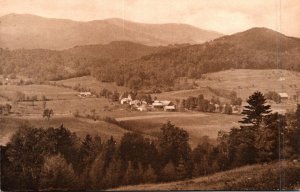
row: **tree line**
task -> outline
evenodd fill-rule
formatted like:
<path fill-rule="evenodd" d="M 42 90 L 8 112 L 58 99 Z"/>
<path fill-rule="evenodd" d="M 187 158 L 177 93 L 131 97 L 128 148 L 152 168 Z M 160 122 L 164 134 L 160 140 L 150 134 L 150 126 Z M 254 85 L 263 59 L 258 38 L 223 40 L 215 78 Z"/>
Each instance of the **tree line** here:
<path fill-rule="evenodd" d="M 120 141 L 116 141 L 113 137 L 105 141 L 99 136 L 86 135 L 85 139 L 81 139 L 62 125 L 58 128 L 35 128 L 24 125 L 13 135 L 9 143 L 5 146 L 1 146 L 1 184 L 2 190 L 64 190 L 68 189 L 87 190 L 95 190 L 111 188 L 123 185 L 163 182 L 188 179 L 255 163 L 269 162 L 281 159 L 297 158 L 300 154 L 300 105 L 298 105 L 296 112 L 284 115 L 276 113 L 271 113 L 270 106 L 265 104 L 265 98 L 260 92 L 256 92 L 247 100 L 248 104 L 243 111 L 244 117 L 239 128 L 233 128 L 228 132 L 219 131 L 216 145 L 212 143 L 207 137 L 203 137 L 196 148 L 192 149 L 189 144 L 189 136 L 188 132 L 168 122 L 162 126 L 159 136 L 155 139 L 150 139 L 136 132 L 129 132 L 124 134 Z M 300 175 L 295 173 L 294 177 L 299 179 Z M 286 183 L 291 185 L 296 183 Z"/>

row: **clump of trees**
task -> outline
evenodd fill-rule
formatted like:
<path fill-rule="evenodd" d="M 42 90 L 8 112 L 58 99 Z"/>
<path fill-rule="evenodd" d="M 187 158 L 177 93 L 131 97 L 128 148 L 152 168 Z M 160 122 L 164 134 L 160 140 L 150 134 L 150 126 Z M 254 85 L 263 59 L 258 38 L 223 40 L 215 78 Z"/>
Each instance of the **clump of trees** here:
<path fill-rule="evenodd" d="M 0 104 L 0 115 L 6 115 L 10 114 L 12 107 L 10 104 L 6 103 L 7 104 Z"/>
<path fill-rule="evenodd" d="M 62 125 L 58 128 L 39 129 L 23 125 L 12 137 L 9 143 L 5 146 L 1 146 L 1 190 L 100 190 L 125 185 L 183 180 L 233 168 L 244 165 L 277 160 L 279 155 L 283 158 L 294 158 L 300 155 L 300 144 L 299 140 L 300 134 L 300 104 L 295 113 L 284 115 L 272 113 L 264 101 L 264 96 L 257 92 L 248 98 L 248 106 L 244 111 L 245 117 L 240 128 L 233 128 L 228 132 L 219 131 L 216 145 L 207 138 L 203 137 L 196 148 L 192 149 L 189 144 L 189 133 L 169 122 L 163 125 L 157 139 L 151 140 L 136 132 L 126 132 L 118 143 L 113 137 L 105 141 L 101 137 L 88 135 L 83 140 Z M 285 183 L 287 190 L 297 183 L 295 179 Z M 299 173 L 295 176 L 300 177 Z"/>
<path fill-rule="evenodd" d="M 269 92 L 265 94 L 265 98 L 271 100 L 275 101 L 276 103 L 280 103 L 281 102 L 281 98 L 279 94 L 277 92 L 273 91 L 269 91 Z"/>
<path fill-rule="evenodd" d="M 183 99 L 181 103 L 182 107 L 182 108 L 190 110 L 194 110 L 206 112 L 214 112 L 215 110 L 215 103 L 213 103 L 206 99 L 204 97 L 201 93 L 198 97 L 191 96 L 186 99 Z M 217 100 L 216 102 L 218 102 Z"/>
<path fill-rule="evenodd" d="M 222 112 L 226 114 L 232 114 L 233 110 L 231 105 L 227 104 L 222 105 L 218 97 L 212 97 L 211 100 L 205 99 L 203 95 L 201 93 L 198 97 L 190 96 L 186 99 L 183 99 L 181 102 L 181 107 L 180 107 L 182 110 L 185 109 L 196 111 L 209 112 Z M 217 111 L 216 105 L 217 103 L 218 109 Z"/>
<path fill-rule="evenodd" d="M 46 108 L 45 110 L 44 108 L 43 115 L 42 113 L 43 118 L 47 118 L 48 122 L 50 118 L 54 115 L 54 111 L 51 109 Z"/>

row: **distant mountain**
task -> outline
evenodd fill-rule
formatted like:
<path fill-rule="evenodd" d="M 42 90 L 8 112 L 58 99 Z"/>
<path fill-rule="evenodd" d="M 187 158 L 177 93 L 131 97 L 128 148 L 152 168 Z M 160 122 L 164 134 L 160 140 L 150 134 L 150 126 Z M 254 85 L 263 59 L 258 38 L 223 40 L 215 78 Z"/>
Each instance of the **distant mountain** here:
<path fill-rule="evenodd" d="M 222 34 L 213 31 L 209 31 L 197 28 L 190 25 L 182 24 L 151 24 L 137 23 L 119 19 L 114 19 L 98 20 L 86 22 L 81 22 L 63 19 L 52 19 L 26 14 L 11 14 L 0 17 L 0 46 L 3 48 L 16 49 L 20 48 L 31 49 L 39 48 L 46 49 L 67 49 L 78 45 L 95 44 L 106 44 L 115 41 L 130 41 L 147 45 L 163 45 L 188 43 L 192 44 L 201 43 L 220 37 Z"/>

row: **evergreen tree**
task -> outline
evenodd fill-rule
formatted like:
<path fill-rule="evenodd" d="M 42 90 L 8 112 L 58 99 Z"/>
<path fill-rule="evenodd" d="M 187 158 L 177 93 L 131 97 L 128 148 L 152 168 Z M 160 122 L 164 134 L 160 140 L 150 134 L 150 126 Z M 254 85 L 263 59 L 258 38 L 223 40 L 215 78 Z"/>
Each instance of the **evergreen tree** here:
<path fill-rule="evenodd" d="M 96 189 L 102 189 L 103 187 L 104 169 L 105 169 L 104 164 L 105 164 L 104 159 L 102 154 L 100 155 L 98 155 L 96 159 L 94 161 L 91 166 L 91 168 L 89 172 L 89 177 L 91 181 L 91 188 Z"/>
<path fill-rule="evenodd" d="M 295 113 L 287 114 L 287 118 L 288 130 L 288 137 L 290 141 L 290 145 L 291 149 L 295 155 L 300 155 L 300 106 L 298 103 L 297 108 L 297 109 Z"/>
<path fill-rule="evenodd" d="M 266 105 L 266 100 L 264 96 L 261 92 L 256 92 L 250 96 L 247 101 L 248 105 L 243 108 L 242 114 L 245 115 L 245 116 L 241 122 L 240 120 L 241 123 L 246 124 L 252 124 L 257 127 L 258 127 L 262 120 L 264 115 L 266 115 L 270 113 L 271 112 L 270 107 L 270 105 Z"/>
<path fill-rule="evenodd" d="M 287 140 L 283 138 L 285 136 L 286 132 L 286 120 L 284 116 L 277 113 L 274 113 L 269 115 L 265 117 L 263 122 L 261 126 L 259 128 L 259 132 L 256 138 L 255 145 L 257 149 L 257 160 L 260 162 L 268 162 L 273 160 L 276 159 L 281 156 L 283 151 L 284 145 L 288 142 Z"/>
<path fill-rule="evenodd" d="M 135 183 L 135 171 L 132 165 L 132 162 L 130 161 L 129 160 L 128 165 L 126 171 L 123 177 L 123 184 L 126 185 L 130 185 Z"/>
<path fill-rule="evenodd" d="M 185 163 L 182 158 L 181 158 L 178 163 L 178 164 L 176 168 L 176 179 L 181 180 L 185 179 L 186 177 L 187 179 L 187 168 L 185 164 Z"/>
<path fill-rule="evenodd" d="M 73 169 L 71 165 L 67 163 L 65 159 L 60 155 L 56 155 L 51 157 L 47 158 L 42 168 L 41 173 L 40 189 L 69 189 L 76 188 L 76 177 Z"/>
<path fill-rule="evenodd" d="M 174 165 L 172 161 L 171 161 L 169 162 L 168 162 L 162 170 L 161 173 L 161 179 L 164 181 L 172 181 L 176 180 L 176 170 Z"/>
<path fill-rule="evenodd" d="M 113 158 L 113 159 L 109 164 L 108 169 L 107 167 L 106 173 L 104 179 L 104 187 L 107 188 L 112 188 L 118 186 L 120 184 L 121 170 L 121 161 L 115 158 Z"/>
<path fill-rule="evenodd" d="M 189 143 L 188 144 L 189 135 L 186 131 L 180 128 L 176 127 L 172 124 L 170 122 L 166 122 L 168 123 L 164 124 L 162 128 L 161 127 L 162 132 L 159 138 L 160 154 L 160 155 L 162 159 L 162 165 L 164 165 L 168 162 L 171 161 L 176 165 L 177 165 L 181 157 L 185 161 L 189 160 L 190 158 L 191 149 Z"/>
<path fill-rule="evenodd" d="M 157 181 L 157 176 L 154 170 L 151 165 L 148 165 L 148 166 L 146 170 L 143 174 L 143 182 L 146 183 L 153 183 Z"/>

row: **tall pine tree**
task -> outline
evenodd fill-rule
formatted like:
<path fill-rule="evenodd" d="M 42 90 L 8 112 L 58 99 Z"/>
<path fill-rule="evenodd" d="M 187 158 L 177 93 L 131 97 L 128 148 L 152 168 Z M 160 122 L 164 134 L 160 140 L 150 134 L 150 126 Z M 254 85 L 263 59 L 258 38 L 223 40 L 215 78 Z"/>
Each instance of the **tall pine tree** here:
<path fill-rule="evenodd" d="M 262 93 L 257 91 L 249 97 L 247 101 L 248 105 L 244 107 L 244 109 L 242 112 L 243 116 L 244 114 L 245 116 L 241 122 L 240 120 L 240 123 L 245 124 L 252 124 L 256 127 L 258 127 L 261 122 L 262 122 L 263 116 L 268 114 L 271 112 L 270 107 L 270 105 L 266 105 L 266 100 L 263 94 Z"/>

